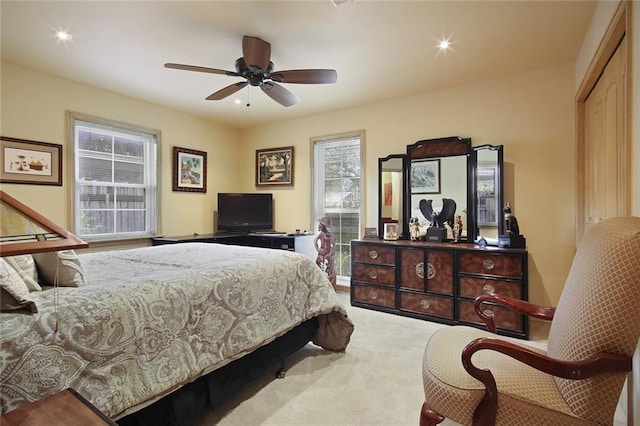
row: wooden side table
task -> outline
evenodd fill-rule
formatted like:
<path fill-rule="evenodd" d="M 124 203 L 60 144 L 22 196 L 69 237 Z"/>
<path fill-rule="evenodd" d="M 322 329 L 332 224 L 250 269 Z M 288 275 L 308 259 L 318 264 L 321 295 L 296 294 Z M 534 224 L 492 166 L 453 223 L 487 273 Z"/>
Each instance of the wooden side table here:
<path fill-rule="evenodd" d="M 102 413 L 87 400 L 73 389 L 70 388 L 41 400 L 23 405 L 5 414 L 0 416 L 0 425 L 5 426 L 54 426 L 58 425 L 73 426 L 102 426 L 106 425 L 117 426 L 117 424 Z"/>

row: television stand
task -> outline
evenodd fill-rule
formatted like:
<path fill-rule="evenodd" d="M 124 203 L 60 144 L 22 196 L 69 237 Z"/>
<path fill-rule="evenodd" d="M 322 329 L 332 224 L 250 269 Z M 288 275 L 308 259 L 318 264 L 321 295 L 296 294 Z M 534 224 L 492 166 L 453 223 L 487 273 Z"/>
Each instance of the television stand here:
<path fill-rule="evenodd" d="M 301 253 L 314 260 L 317 255 L 317 251 L 313 246 L 314 235 L 288 235 L 285 233 L 248 233 L 242 234 L 226 233 L 223 234 L 194 235 L 170 237 L 158 237 L 152 238 L 152 245 L 176 244 L 192 242 L 213 243 L 277 249 L 286 250 Z"/>

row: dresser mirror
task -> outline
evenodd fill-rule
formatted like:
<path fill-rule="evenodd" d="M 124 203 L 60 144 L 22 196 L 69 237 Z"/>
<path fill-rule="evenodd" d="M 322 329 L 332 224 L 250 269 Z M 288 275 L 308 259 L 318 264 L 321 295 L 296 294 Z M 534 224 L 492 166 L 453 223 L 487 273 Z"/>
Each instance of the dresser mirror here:
<path fill-rule="evenodd" d="M 450 240 L 454 238 L 451 232 L 456 215 L 461 217 L 462 231 L 458 241 L 473 241 L 476 232 L 475 221 L 475 209 L 469 207 L 474 205 L 473 168 L 474 164 L 472 156 L 471 139 L 453 136 L 444 138 L 421 140 L 407 147 L 407 180 L 407 196 L 405 202 L 404 222 L 408 224 L 411 219 L 416 218 L 421 229 L 426 228 L 431 222 L 446 221 L 449 231 L 445 239 Z"/>
<path fill-rule="evenodd" d="M 503 146 L 485 145 L 474 148 L 476 165 L 475 172 L 475 184 L 476 192 L 475 197 L 477 212 L 476 211 L 477 235 L 487 238 L 497 239 L 499 235 L 504 234 L 504 225 L 502 209 L 504 205 L 504 199 L 503 186 L 504 180 L 503 173 Z"/>
<path fill-rule="evenodd" d="M 384 223 L 398 223 L 398 234 L 401 239 L 409 239 L 409 219 L 417 217 L 423 221 L 428 221 L 422 211 L 429 200 L 433 211 L 438 212 L 443 209 L 443 198 L 455 200 L 456 207 L 454 215 L 461 215 L 463 231 L 459 241 L 472 242 L 479 236 L 495 239 L 504 232 L 504 225 L 502 209 L 504 202 L 504 192 L 503 145 L 484 145 L 471 148 L 471 138 L 453 137 L 423 140 L 407 146 L 407 154 L 394 154 L 378 159 L 379 172 L 378 177 L 379 196 L 378 215 L 378 236 L 383 239 Z"/>
<path fill-rule="evenodd" d="M 379 173 L 378 175 L 379 197 L 378 216 L 379 220 L 378 232 L 381 239 L 383 237 L 384 227 L 384 223 L 393 223 L 397 224 L 397 233 L 400 238 L 406 237 L 403 216 L 403 210 L 405 189 L 404 186 L 404 173 L 406 156 L 403 154 L 397 154 L 378 159 L 378 165 Z"/>

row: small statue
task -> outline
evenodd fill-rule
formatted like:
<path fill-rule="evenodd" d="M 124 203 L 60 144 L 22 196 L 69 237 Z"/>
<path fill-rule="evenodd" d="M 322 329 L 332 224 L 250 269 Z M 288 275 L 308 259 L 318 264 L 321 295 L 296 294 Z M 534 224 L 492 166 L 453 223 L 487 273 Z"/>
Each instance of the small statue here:
<path fill-rule="evenodd" d="M 419 224 L 419 220 L 417 217 L 413 217 L 409 219 L 409 230 L 410 238 L 413 242 L 414 241 L 418 240 L 420 235 Z"/>
<path fill-rule="evenodd" d="M 508 201 L 503 210 L 505 222 L 505 230 L 506 234 L 511 235 L 520 235 L 519 227 L 517 219 L 512 213 L 511 205 Z"/>
<path fill-rule="evenodd" d="M 453 236 L 454 242 L 458 242 L 460 239 L 462 234 L 463 228 L 462 218 L 461 215 L 456 215 L 454 224 L 453 229 Z"/>
<path fill-rule="evenodd" d="M 434 200 L 428 199 L 430 200 L 422 199 L 419 203 L 419 208 L 421 212 L 428 221 L 431 222 L 431 227 L 445 228 L 445 223 L 448 223 L 450 227 L 452 226 L 457 205 L 453 199 L 444 198 L 442 199 L 443 205 L 441 211 L 434 211 L 432 204 Z"/>
<path fill-rule="evenodd" d="M 330 222 L 330 218 L 325 216 L 319 219 L 318 228 L 319 232 L 314 239 L 314 246 L 318 253 L 316 259 L 316 263 L 326 275 L 335 291 L 336 288 L 336 276 L 334 266 L 335 244 L 335 237 L 329 232 Z"/>

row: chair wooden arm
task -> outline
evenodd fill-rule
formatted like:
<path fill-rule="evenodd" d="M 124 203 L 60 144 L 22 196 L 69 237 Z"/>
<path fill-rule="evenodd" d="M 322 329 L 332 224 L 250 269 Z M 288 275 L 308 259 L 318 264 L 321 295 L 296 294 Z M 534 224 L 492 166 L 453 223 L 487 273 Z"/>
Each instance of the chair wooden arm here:
<path fill-rule="evenodd" d="M 479 350 L 493 350 L 504 354 L 545 373 L 568 379 L 581 380 L 605 373 L 616 372 L 631 372 L 632 364 L 631 357 L 605 352 L 598 352 L 585 359 L 577 361 L 568 361 L 558 360 L 517 345 L 507 341 L 486 337 L 475 339 L 465 346 L 462 353 L 462 362 L 465 369 L 469 374 L 483 383 L 485 387 L 485 394 L 474 412 L 473 421 L 474 426 L 495 425 L 497 409 L 497 388 L 495 380 L 490 370 L 477 368 L 471 361 L 472 355 Z"/>
<path fill-rule="evenodd" d="M 495 333 L 496 329 L 494 318 L 485 314 L 481 306 L 483 302 L 491 301 L 500 304 L 524 314 L 544 320 L 551 321 L 555 313 L 555 307 L 550 307 L 540 306 L 533 303 L 510 297 L 496 294 L 486 294 L 476 297 L 474 304 L 474 309 L 476 313 L 485 324 L 490 332 Z"/>

